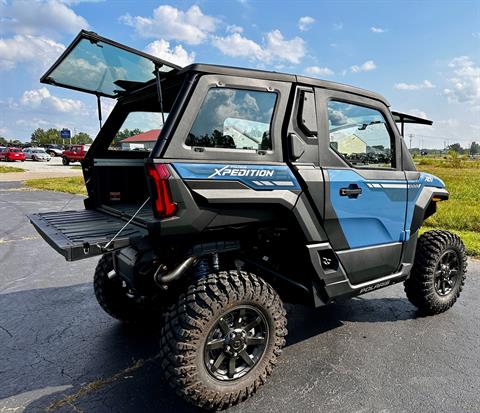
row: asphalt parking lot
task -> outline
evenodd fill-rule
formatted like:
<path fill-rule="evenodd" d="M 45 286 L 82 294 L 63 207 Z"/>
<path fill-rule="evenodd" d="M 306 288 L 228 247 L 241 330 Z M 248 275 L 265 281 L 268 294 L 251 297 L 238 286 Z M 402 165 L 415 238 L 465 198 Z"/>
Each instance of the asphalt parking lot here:
<path fill-rule="evenodd" d="M 96 259 L 68 263 L 40 239 L 26 218 L 26 214 L 41 211 L 82 208 L 82 197 L 50 192 L 23 190 L 18 183 L 0 183 L 0 412 L 190 412 L 194 410 L 175 397 L 164 380 L 156 355 L 160 322 L 149 331 L 126 327 L 107 316 L 96 303 L 91 283 Z M 236 412 L 480 412 L 480 316 L 479 306 L 480 286 L 480 262 L 471 260 L 465 290 L 453 309 L 437 317 L 420 317 L 415 309 L 406 299 L 401 285 L 374 292 L 355 299 L 312 310 L 299 306 L 289 306 L 289 338 L 281 362 L 268 382 L 257 395 L 229 411 Z"/>
<path fill-rule="evenodd" d="M 7 182 L 5 181 L 16 182 L 28 179 L 56 177 L 69 176 L 78 176 L 82 174 L 81 170 L 77 168 L 72 168 L 72 166 L 79 165 L 81 163 L 74 163 L 69 166 L 63 166 L 61 157 L 55 157 L 48 161 L 41 161 L 43 162 L 28 160 L 24 162 L 8 162 L 0 161 L 0 166 L 6 166 L 22 168 L 26 172 L 0 174 L 0 182 Z"/>

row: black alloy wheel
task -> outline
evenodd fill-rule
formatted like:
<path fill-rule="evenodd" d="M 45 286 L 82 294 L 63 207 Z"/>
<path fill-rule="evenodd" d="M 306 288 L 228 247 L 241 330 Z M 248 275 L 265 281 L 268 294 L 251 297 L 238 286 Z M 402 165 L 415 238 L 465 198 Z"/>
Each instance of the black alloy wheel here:
<path fill-rule="evenodd" d="M 236 380 L 251 371 L 262 357 L 269 339 L 267 322 L 263 314 L 253 306 L 240 306 L 221 316 L 209 332 L 204 351 L 204 359 L 207 370 L 216 380 L 225 381 Z"/>
<path fill-rule="evenodd" d="M 460 261 L 457 253 L 453 250 L 447 250 L 442 255 L 439 260 L 435 270 L 434 283 L 436 292 L 441 296 L 445 296 L 451 293 L 459 279 L 460 267 L 459 263 Z"/>

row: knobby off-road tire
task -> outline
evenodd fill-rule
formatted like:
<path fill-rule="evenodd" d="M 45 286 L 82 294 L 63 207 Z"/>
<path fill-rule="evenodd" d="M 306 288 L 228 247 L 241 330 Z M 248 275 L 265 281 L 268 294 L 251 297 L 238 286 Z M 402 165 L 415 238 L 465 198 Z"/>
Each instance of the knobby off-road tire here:
<path fill-rule="evenodd" d="M 238 403 L 253 395 L 260 386 L 264 384 L 276 364 L 287 335 L 285 311 L 280 298 L 271 286 L 254 274 L 235 270 L 215 273 L 194 281 L 165 315 L 165 322 L 162 329 L 160 354 L 162 366 L 167 381 L 180 396 L 190 403 L 202 408 L 212 410 L 223 409 Z M 230 374 L 230 363 L 232 363 L 232 374 Z M 237 356 L 233 356 L 243 349 Z"/>
<path fill-rule="evenodd" d="M 434 230 L 424 233 L 418 240 L 414 264 L 410 276 L 405 282 L 405 292 L 410 302 L 421 310 L 424 314 L 432 315 L 441 313 L 453 306 L 460 294 L 464 285 L 467 262 L 464 245 L 458 236 L 447 231 Z"/>
<path fill-rule="evenodd" d="M 161 306 L 153 305 L 153 302 L 144 297 L 136 297 L 129 293 L 128 289 L 119 276 L 114 273 L 113 261 L 112 254 L 106 254 L 102 256 L 97 265 L 94 276 L 94 291 L 98 302 L 104 311 L 111 316 L 126 323 L 139 324 L 146 324 L 153 320 L 158 322 L 161 318 L 162 314 L 162 310 Z"/>

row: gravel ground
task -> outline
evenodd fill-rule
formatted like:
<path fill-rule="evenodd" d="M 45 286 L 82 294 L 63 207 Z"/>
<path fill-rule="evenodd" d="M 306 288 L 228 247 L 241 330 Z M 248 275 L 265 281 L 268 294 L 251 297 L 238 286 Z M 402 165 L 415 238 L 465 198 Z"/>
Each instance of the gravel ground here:
<path fill-rule="evenodd" d="M 20 181 L 28 179 L 57 177 L 72 176 L 78 176 L 82 175 L 82 171 L 79 169 L 72 169 L 71 166 L 63 166 L 61 157 L 56 157 L 47 162 L 42 162 L 27 160 L 24 162 L 6 162 L 0 161 L 0 166 L 9 166 L 18 167 L 26 170 L 25 172 L 17 173 L 0 173 L 0 182 L 16 181 Z M 78 162 L 71 165 L 80 165 Z"/>
<path fill-rule="evenodd" d="M 95 301 L 92 286 L 92 276 L 97 259 L 67 263 L 38 236 L 24 215 L 32 212 L 82 208 L 82 197 L 50 192 L 22 190 L 18 184 L 0 184 L 0 412 L 198 412 L 179 400 L 164 381 L 157 357 L 159 329 L 157 324 L 147 331 L 125 326 L 106 315 Z M 480 412 L 480 314 L 478 300 L 480 293 L 480 262 L 471 260 L 465 289 L 456 305 L 446 313 L 433 317 L 421 317 L 404 296 L 402 284 L 314 310 L 299 306 L 288 306 L 289 336 L 280 363 L 264 387 L 251 399 L 229 410 L 233 413 L 238 412 Z"/>

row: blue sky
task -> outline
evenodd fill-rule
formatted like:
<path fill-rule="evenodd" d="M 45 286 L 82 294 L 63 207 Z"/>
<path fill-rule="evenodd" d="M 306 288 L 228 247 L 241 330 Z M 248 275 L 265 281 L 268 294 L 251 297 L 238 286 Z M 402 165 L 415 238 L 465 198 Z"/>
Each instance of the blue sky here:
<path fill-rule="evenodd" d="M 251 0 L 162 2 L 156 1 L 97 1 L 67 0 L 29 1 L 0 0 L 0 135 L 27 141 L 35 127 L 63 127 L 85 131 L 93 135 L 98 132 L 95 97 L 40 84 L 38 79 L 82 27 L 104 36 L 184 65 L 192 61 L 258 68 L 303 74 L 354 85 L 379 92 L 389 100 L 393 108 L 433 119 L 434 127 L 412 127 L 406 131 L 414 134 L 413 146 L 443 147 L 445 140 L 458 141 L 465 145 L 474 140 L 480 141 L 480 1 L 331 1 L 255 1 Z M 103 108 L 108 112 L 114 104 L 106 99 Z"/>

